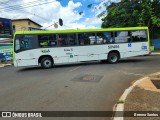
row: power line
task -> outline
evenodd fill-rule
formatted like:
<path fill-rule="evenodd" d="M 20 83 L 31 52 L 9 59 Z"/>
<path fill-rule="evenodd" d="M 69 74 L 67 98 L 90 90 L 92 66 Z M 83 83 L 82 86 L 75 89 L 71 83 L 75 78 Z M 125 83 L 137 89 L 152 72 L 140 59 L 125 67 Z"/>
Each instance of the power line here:
<path fill-rule="evenodd" d="M 39 0 L 37 0 L 35 1 L 24 3 L 11 5 L 7 7 L 3 8 L 0 9 L 3 9 L 13 7 L 22 6 L 20 5 L 25 5 L 26 4 L 27 5 L 33 3 L 37 2 L 36 3 L 41 1 Z M 7 2 L 2 2 L 2 4 L 6 3 Z M 0 3 L 1 5 L 1 1 Z M 9 4 L 8 3 L 8 5 L 9 5 Z"/>
<path fill-rule="evenodd" d="M 49 19 L 42 17 L 38 15 L 24 10 L 19 10 L 21 11 L 35 16 L 44 20 L 49 21 L 51 21 Z M 11 9 L 9 10 L 5 10 L 3 11 L 8 11 L 13 10 L 15 9 Z M 10 5 L 6 3 L 5 3 L 3 4 Z"/>
<path fill-rule="evenodd" d="M 9 10 L 14 10 L 27 8 L 32 7 L 38 6 L 50 3 L 57 2 L 55 1 L 49 1 L 51 2 L 38 3 L 39 4 L 29 5 L 21 6 L 13 7 L 15 6 L 9 7 L 9 6 L 5 8 L 1 8 L 1 10 L 6 10 L 4 11 Z M 7 8 L 9 9 L 6 9 Z"/>

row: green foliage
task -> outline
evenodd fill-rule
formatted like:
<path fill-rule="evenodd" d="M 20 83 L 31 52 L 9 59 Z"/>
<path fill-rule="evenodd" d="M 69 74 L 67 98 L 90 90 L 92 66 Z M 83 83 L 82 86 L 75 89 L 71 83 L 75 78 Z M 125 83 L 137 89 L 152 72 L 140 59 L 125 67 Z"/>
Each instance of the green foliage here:
<path fill-rule="evenodd" d="M 92 4 L 90 4 L 86 7 L 91 8 L 92 6 Z"/>
<path fill-rule="evenodd" d="M 106 11 L 104 11 L 99 14 L 96 16 L 99 18 L 105 15 Z"/>
<path fill-rule="evenodd" d="M 103 16 L 105 17 L 101 20 L 103 21 L 102 26 L 103 28 L 110 27 L 126 27 L 143 26 L 148 26 L 150 30 L 151 31 L 152 31 L 154 27 L 160 27 L 160 11 L 159 13 L 160 5 L 160 1 L 158 0 L 121 0 L 121 2 L 116 3 L 112 2 L 109 6 L 106 7 L 107 15 L 102 12 L 101 16 Z"/>
<path fill-rule="evenodd" d="M 119 99 L 115 101 L 117 102 L 115 103 L 119 104 L 123 104 L 125 102 L 123 100 Z"/>
<path fill-rule="evenodd" d="M 82 15 L 83 13 L 83 11 L 81 11 L 80 10 L 79 15 Z"/>

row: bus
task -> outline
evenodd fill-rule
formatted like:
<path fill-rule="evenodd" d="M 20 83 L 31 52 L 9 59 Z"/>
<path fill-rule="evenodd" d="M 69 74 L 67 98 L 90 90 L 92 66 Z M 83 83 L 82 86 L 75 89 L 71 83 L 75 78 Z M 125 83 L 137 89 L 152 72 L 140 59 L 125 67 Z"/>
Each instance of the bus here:
<path fill-rule="evenodd" d="M 120 59 L 130 57 L 149 54 L 149 49 L 150 43 L 148 27 L 127 27 L 125 28 L 117 28 L 95 29 L 83 29 L 71 30 L 52 30 L 30 31 L 20 31 L 15 33 L 13 41 L 14 46 L 13 49 L 13 54 L 14 66 L 18 67 L 21 66 L 40 66 L 44 68 L 51 68 L 53 65 L 84 62 L 87 61 L 107 61 L 112 64 L 117 63 Z"/>

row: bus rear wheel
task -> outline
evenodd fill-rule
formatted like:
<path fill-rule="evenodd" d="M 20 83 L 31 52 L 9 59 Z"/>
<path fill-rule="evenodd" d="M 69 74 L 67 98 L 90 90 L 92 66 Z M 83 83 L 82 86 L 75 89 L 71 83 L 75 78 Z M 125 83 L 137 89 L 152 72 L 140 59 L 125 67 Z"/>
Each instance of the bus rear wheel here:
<path fill-rule="evenodd" d="M 108 59 L 107 59 L 110 64 L 113 64 L 118 62 L 119 61 L 119 57 L 118 53 L 111 53 L 108 55 Z"/>
<path fill-rule="evenodd" d="M 54 67 L 53 66 L 53 60 L 52 59 L 48 57 L 44 57 L 41 61 L 41 67 L 47 69 Z"/>

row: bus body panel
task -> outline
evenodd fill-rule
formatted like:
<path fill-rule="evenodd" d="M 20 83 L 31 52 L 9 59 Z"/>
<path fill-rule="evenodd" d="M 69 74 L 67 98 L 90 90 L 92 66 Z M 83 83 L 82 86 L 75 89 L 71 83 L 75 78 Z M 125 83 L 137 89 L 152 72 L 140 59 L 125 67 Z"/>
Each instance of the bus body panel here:
<path fill-rule="evenodd" d="M 46 55 L 51 55 L 54 61 L 54 64 L 63 64 L 68 63 L 85 61 L 98 60 L 103 60 L 107 59 L 108 53 L 111 51 L 115 50 L 119 51 L 120 55 L 120 58 L 124 58 L 141 55 L 149 54 L 149 49 L 148 42 L 143 42 L 141 43 L 133 43 L 117 44 L 118 46 L 118 48 L 111 48 L 115 46 L 115 44 L 105 45 L 100 45 L 86 46 L 68 47 L 59 47 L 51 48 L 35 49 L 23 51 L 24 52 L 15 53 L 15 57 L 20 59 L 16 59 L 15 66 L 38 66 L 38 60 L 41 56 Z M 42 51 L 49 51 L 49 53 L 42 53 Z M 109 48 L 111 49 L 108 49 Z"/>

